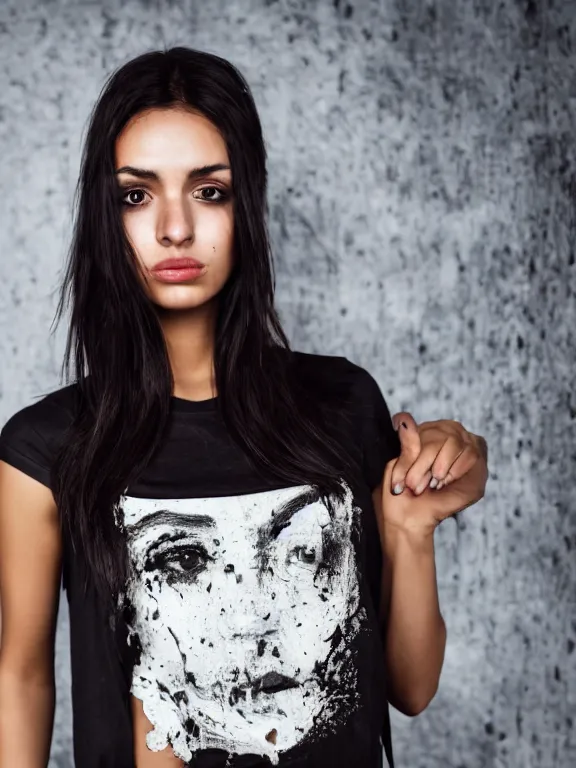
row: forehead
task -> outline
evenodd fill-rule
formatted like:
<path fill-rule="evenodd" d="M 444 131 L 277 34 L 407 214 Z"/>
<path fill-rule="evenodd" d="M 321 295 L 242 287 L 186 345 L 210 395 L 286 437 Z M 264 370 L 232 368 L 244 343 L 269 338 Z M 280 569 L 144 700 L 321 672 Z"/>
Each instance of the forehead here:
<path fill-rule="evenodd" d="M 274 519 L 282 516 L 289 517 L 292 525 L 301 525 L 314 520 L 323 525 L 330 521 L 328 511 L 321 500 L 305 501 L 301 504 L 297 501 L 310 491 L 309 485 L 243 495 L 211 498 L 157 499 L 138 498 L 127 496 L 123 498 L 122 505 L 125 526 L 134 526 L 146 520 L 158 520 L 158 526 L 176 519 L 183 524 L 211 531 L 217 530 L 221 534 L 241 528 L 257 528 L 274 523 Z M 294 503 L 293 510 L 290 503 Z"/>
<path fill-rule="evenodd" d="M 190 163 L 203 164 L 208 154 L 213 162 L 224 162 L 228 159 L 226 144 L 217 127 L 202 115 L 185 110 L 173 109 L 154 109 L 145 111 L 136 115 L 126 124 L 116 140 L 116 162 L 120 165 L 140 164 L 149 167 Z"/>

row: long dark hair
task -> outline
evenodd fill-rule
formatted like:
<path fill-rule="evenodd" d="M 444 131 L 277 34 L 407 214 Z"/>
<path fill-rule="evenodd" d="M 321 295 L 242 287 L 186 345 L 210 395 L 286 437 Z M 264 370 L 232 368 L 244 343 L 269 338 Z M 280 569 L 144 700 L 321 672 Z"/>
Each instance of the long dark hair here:
<path fill-rule="evenodd" d="M 128 571 L 126 541 L 115 519 L 120 498 L 148 464 L 162 442 L 168 420 L 174 382 L 163 335 L 156 311 L 137 278 L 137 260 L 124 231 L 115 176 L 115 140 L 132 116 L 151 108 L 186 107 L 204 115 L 217 127 L 227 144 L 233 183 L 235 267 L 220 295 L 215 337 L 215 370 L 218 408 L 231 436 L 260 471 L 286 482 L 318 484 L 323 496 L 342 494 L 341 477 L 355 477 L 357 462 L 345 454 L 329 428 L 330 419 L 294 374 L 290 361 L 290 347 L 274 307 L 274 279 L 266 221 L 266 154 L 259 117 L 248 84 L 236 68 L 222 57 L 178 46 L 168 50 L 145 53 L 125 64 L 108 79 L 92 112 L 84 147 L 76 197 L 75 226 L 56 316 L 59 322 L 66 304 L 72 305 L 63 369 L 68 381 L 73 360 L 79 401 L 77 413 L 52 469 L 52 487 L 63 527 L 74 549 L 83 552 L 87 575 L 106 599 L 121 594 Z"/>

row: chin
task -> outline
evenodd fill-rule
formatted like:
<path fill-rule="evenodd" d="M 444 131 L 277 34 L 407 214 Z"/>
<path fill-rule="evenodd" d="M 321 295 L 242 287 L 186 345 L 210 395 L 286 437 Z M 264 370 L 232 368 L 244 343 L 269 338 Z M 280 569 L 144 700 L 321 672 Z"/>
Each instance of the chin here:
<path fill-rule="evenodd" d="M 202 292 L 195 289 L 195 291 L 181 291 L 179 295 L 174 295 L 173 291 L 170 295 L 161 295 L 155 294 L 148 297 L 157 308 L 167 311 L 182 311 L 193 310 L 206 305 L 214 300 L 216 294 Z"/>

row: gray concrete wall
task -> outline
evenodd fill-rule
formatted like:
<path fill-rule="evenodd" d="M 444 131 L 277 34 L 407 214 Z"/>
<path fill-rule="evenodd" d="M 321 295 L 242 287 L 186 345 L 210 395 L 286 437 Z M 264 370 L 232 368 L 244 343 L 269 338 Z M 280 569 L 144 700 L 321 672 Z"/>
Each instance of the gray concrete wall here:
<path fill-rule="evenodd" d="M 183 44 L 215 52 L 232 60 L 248 77 L 261 113 L 269 150 L 271 221 L 278 275 L 278 306 L 295 348 L 344 355 L 368 368 L 378 379 L 393 411 L 409 409 L 417 420 L 453 417 L 489 440 L 491 477 L 484 500 L 466 512 L 459 527 L 449 520 L 437 532 L 437 564 L 442 609 L 448 625 L 447 653 L 440 689 L 429 709 L 415 720 L 392 713 L 398 768 L 568 768 L 576 764 L 576 661 L 575 344 L 575 217 L 576 1 L 360 0 L 354 2 L 290 0 L 74 2 L 4 0 L 0 5 L 0 416 L 3 421 L 35 396 L 58 385 L 63 333 L 49 336 L 57 285 L 70 230 L 70 205 L 78 168 L 82 131 L 105 76 L 134 55 L 167 44 Z M 58 640 L 58 705 L 51 767 L 71 767 L 67 614 L 63 605 Z"/>

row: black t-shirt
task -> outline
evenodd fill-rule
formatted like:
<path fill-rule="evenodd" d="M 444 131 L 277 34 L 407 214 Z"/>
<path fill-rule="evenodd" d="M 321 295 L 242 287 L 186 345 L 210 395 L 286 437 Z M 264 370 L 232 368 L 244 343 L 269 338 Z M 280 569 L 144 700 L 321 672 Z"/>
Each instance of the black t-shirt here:
<path fill-rule="evenodd" d="M 170 744 L 179 758 L 197 768 L 280 765 L 298 768 L 381 767 L 383 744 L 391 767 L 392 759 L 383 645 L 378 613 L 380 594 L 381 552 L 371 492 L 380 483 L 386 463 L 400 454 L 400 444 L 385 401 L 372 375 L 345 358 L 292 352 L 306 382 L 322 378 L 340 389 L 355 409 L 341 447 L 361 463 L 364 481 L 352 488 L 343 481 L 344 500 L 324 504 L 314 485 L 285 486 L 262 478 L 227 433 L 215 399 L 197 402 L 172 397 L 168 436 L 141 478 L 122 496 L 119 523 L 127 538 L 132 571 L 123 596 L 132 609 L 120 629 L 102 608 L 90 583 L 86 592 L 82 564 L 64 536 L 64 584 L 69 602 L 75 761 L 78 768 L 133 768 L 130 693 L 139 698 L 154 729 L 146 736 L 149 749 L 160 750 Z M 74 413 L 75 383 L 49 394 L 11 417 L 0 434 L 0 458 L 50 487 L 50 465 Z"/>

